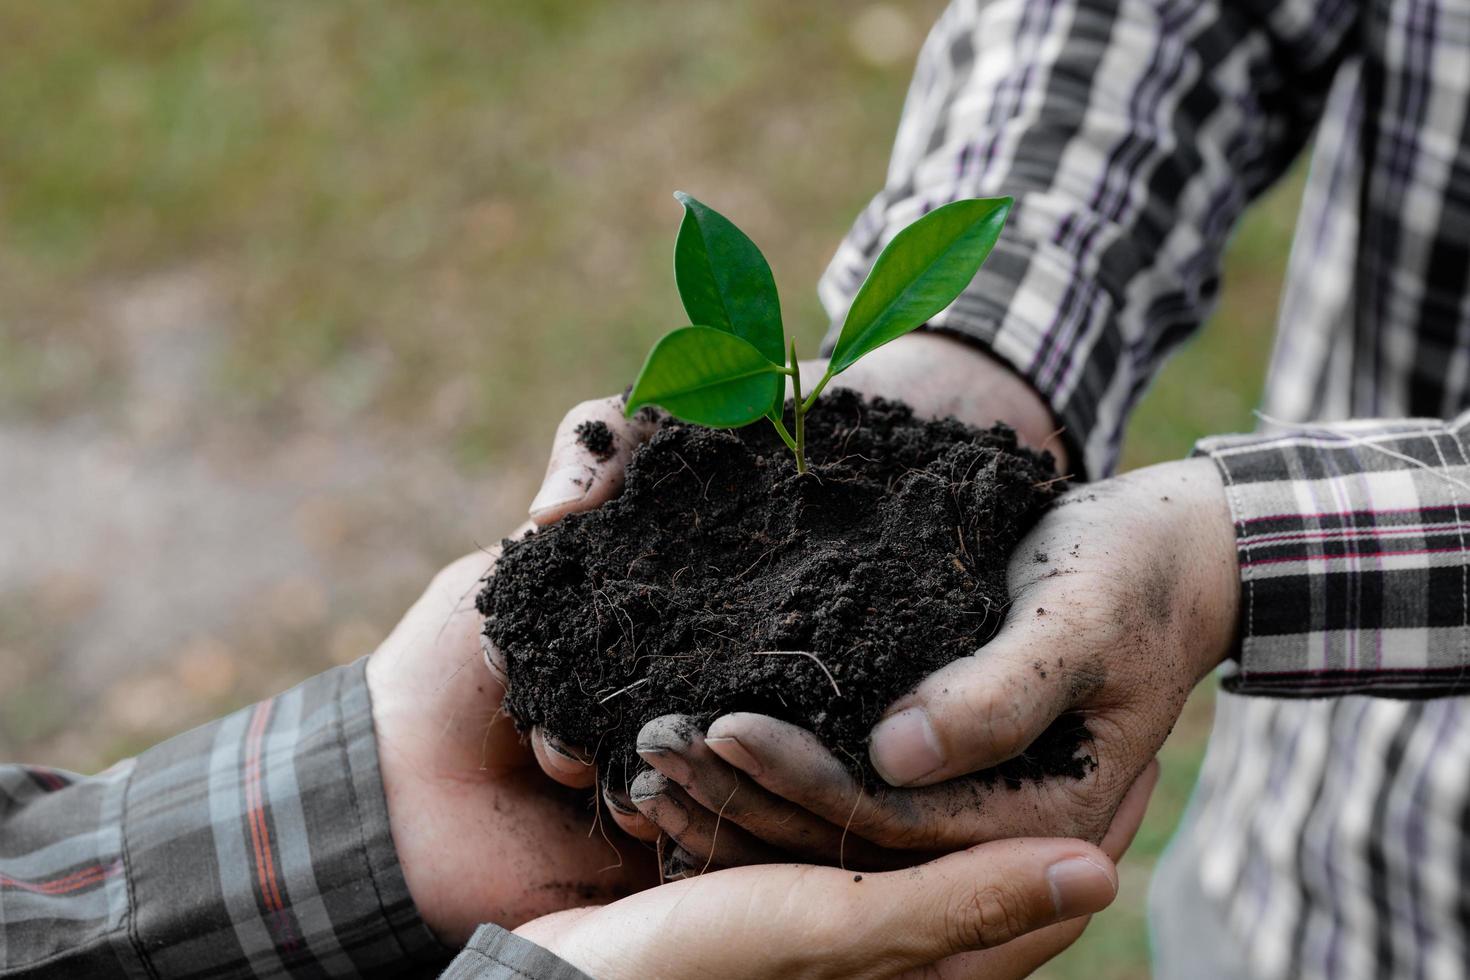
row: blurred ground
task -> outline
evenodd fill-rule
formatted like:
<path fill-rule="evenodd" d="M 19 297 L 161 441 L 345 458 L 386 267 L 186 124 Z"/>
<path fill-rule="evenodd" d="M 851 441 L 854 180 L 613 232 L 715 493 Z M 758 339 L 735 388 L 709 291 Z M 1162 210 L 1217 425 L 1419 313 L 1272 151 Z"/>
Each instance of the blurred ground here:
<path fill-rule="evenodd" d="M 650 342 L 680 319 L 669 266 L 679 187 L 704 195 L 744 225 L 770 254 L 790 318 L 810 348 L 822 330 L 813 283 L 848 222 L 879 183 L 916 47 L 941 2 L 580 3 L 575 0 L 503 0 L 477 5 L 132 0 L 77 5 L 0 0 L 0 528 L 0 756 L 93 770 L 154 740 L 371 650 L 437 566 L 510 528 L 523 512 L 557 418 L 575 400 L 624 386 Z M 1182 455 L 1199 434 L 1250 427 L 1297 193 L 1293 183 L 1257 209 L 1233 247 L 1221 313 L 1152 391 L 1131 432 L 1130 466 Z M 1044 976 L 1101 980 L 1147 973 L 1140 897 L 1151 865 L 1187 797 L 1209 722 L 1209 691 L 1197 696 L 1165 750 L 1165 779 L 1126 871 L 1124 900 Z"/>

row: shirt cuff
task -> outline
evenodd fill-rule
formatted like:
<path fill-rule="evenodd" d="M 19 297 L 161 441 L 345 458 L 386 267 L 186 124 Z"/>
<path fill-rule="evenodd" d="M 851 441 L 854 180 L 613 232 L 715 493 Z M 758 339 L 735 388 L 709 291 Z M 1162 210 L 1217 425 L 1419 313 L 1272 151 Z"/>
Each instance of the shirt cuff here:
<path fill-rule="evenodd" d="M 590 976 L 543 947 L 492 924 L 479 926 L 464 950 L 460 953 L 441 976 L 441 980 L 594 980 Z"/>
<path fill-rule="evenodd" d="M 395 853 L 382 786 L 364 660 L 320 674 L 289 691 L 159 745 L 139 756 L 124 804 L 124 848 L 132 895 L 131 936 L 151 975 L 276 976 L 290 975 L 373 976 L 432 975 L 450 958 L 418 916 Z"/>
<path fill-rule="evenodd" d="M 1229 692 L 1284 697 L 1316 697 L 1362 694 L 1410 699 L 1470 693 L 1470 503 L 1470 458 L 1465 451 L 1463 419 L 1450 424 L 1436 420 L 1377 421 L 1291 427 L 1285 434 L 1216 437 L 1200 441 L 1194 452 L 1214 460 L 1224 481 L 1235 528 L 1241 580 L 1239 670 L 1221 680 Z"/>

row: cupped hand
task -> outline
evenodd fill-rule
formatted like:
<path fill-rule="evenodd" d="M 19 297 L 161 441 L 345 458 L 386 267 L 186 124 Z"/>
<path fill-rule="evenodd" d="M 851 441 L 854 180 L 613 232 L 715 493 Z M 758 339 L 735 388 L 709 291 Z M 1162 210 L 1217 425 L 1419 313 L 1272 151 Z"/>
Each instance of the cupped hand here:
<path fill-rule="evenodd" d="M 1117 892 L 1116 862 L 1135 834 L 1157 775 L 1157 765 L 1149 768 L 1124 800 L 1100 848 L 1075 839 L 1016 839 L 980 845 L 901 872 L 858 874 L 834 868 L 784 864 L 730 869 L 661 886 L 605 907 L 562 912 L 527 924 L 516 931 L 594 976 L 611 980 L 626 978 L 782 978 L 1023 977 L 1071 944 L 1085 928 L 1088 916 L 1110 904 Z"/>
<path fill-rule="evenodd" d="M 608 843 L 617 834 L 589 834 L 597 818 L 582 796 L 546 780 L 500 707 L 505 688 L 483 666 L 479 636 L 483 621 L 474 608 L 474 597 L 498 552 L 469 555 L 444 569 L 370 658 L 367 673 L 391 832 L 412 898 L 426 924 L 447 944 L 461 945 L 481 922 L 494 922 L 510 929 L 532 918 L 588 901 L 590 895 L 612 900 L 657 882 L 657 869 L 644 849 L 624 841 L 620 848 Z"/>
<path fill-rule="evenodd" d="M 830 386 L 851 388 L 867 395 L 903 399 L 922 417 L 952 416 L 981 428 L 1002 420 L 1015 428 L 1023 444 L 1052 451 L 1060 472 L 1067 473 L 1066 453 L 1049 409 L 1033 389 L 1009 368 L 966 342 L 935 333 L 912 333 L 883 346 L 833 380 Z M 572 513 L 590 510 L 613 498 L 622 488 L 625 469 L 635 449 L 652 435 L 658 424 L 656 416 L 644 412 L 631 419 L 624 417 L 622 399 L 618 396 L 581 403 L 565 416 L 557 430 L 543 483 L 530 508 L 531 521 L 545 527 Z M 585 747 L 571 745 L 538 728 L 530 735 L 535 757 L 549 776 L 570 787 L 585 788 L 597 781 L 591 756 Z M 614 817 L 627 831 L 646 840 L 658 837 L 657 829 L 644 819 L 628 797 L 619 795 L 606 799 Z M 580 439 L 581 427 L 600 421 L 612 435 L 611 453 L 601 460 Z M 825 370 L 824 362 L 808 360 L 801 365 L 807 386 Z M 498 651 L 487 649 L 487 660 L 505 677 Z M 665 809 L 674 806 L 664 794 Z"/>
<path fill-rule="evenodd" d="M 716 719 L 703 735 L 678 716 L 656 719 L 640 732 L 639 754 L 655 770 L 633 784 L 638 809 L 695 858 L 719 865 L 758 860 L 763 848 L 861 867 L 885 867 L 927 853 L 1013 836 L 1052 835 L 1098 840 L 1123 795 L 1166 738 L 1194 684 L 1226 656 L 1233 643 L 1239 591 L 1233 530 L 1221 482 L 1211 462 L 1201 460 L 1167 464 L 1076 489 L 1059 498 L 1013 554 L 1008 574 L 1012 605 L 1000 633 L 981 650 L 932 674 L 892 706 L 870 736 L 870 760 L 890 786 L 871 793 L 811 733 L 764 715 L 735 714 Z M 1021 755 L 1063 714 L 1084 719 L 1093 739 L 1084 748 L 1096 763 L 1081 779 L 1060 776 L 1014 786 L 962 777 Z"/>

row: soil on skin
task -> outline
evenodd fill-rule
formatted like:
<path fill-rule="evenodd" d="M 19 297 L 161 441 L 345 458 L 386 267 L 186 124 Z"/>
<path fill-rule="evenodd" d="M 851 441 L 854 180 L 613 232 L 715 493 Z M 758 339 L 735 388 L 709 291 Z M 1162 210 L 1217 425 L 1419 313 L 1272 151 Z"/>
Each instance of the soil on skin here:
<path fill-rule="evenodd" d="M 505 654 L 511 678 L 507 707 L 521 726 L 540 724 L 568 744 L 593 747 L 606 779 L 623 787 L 644 766 L 634 750 L 643 724 L 665 714 L 688 714 L 701 728 L 727 711 L 760 711 L 814 731 L 870 788 L 882 784 L 867 761 L 866 735 L 888 705 L 932 671 L 981 647 L 998 630 L 1007 605 L 1005 578 L 1009 554 L 1058 491 L 1049 456 L 1021 449 L 1009 427 L 978 430 L 953 420 L 919 421 L 905 405 L 839 390 L 823 398 L 807 418 L 810 474 L 798 477 L 792 457 L 767 425 L 722 432 L 668 420 L 632 458 L 622 495 L 592 512 L 572 515 L 519 541 L 507 542 L 495 573 L 478 599 L 487 635 Z M 1084 775 L 1092 765 L 1083 748 L 1089 733 L 1079 718 L 1063 718 L 1026 753 L 981 777 L 1019 787 L 1022 780 Z"/>
<path fill-rule="evenodd" d="M 578 442 L 585 448 L 599 461 L 606 461 L 614 452 L 614 439 L 612 431 L 602 420 L 590 420 L 580 423 L 574 430 Z"/>

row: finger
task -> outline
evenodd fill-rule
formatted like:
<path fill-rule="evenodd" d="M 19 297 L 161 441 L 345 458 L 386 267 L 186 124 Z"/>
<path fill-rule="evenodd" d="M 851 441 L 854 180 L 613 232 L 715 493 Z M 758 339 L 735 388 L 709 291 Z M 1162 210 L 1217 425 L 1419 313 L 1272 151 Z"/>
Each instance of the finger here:
<path fill-rule="evenodd" d="M 664 883 L 696 878 L 706 873 L 720 869 L 711 865 L 705 858 L 692 854 L 674 842 L 668 842 L 662 851 L 660 862 L 661 873 Z"/>
<path fill-rule="evenodd" d="M 531 743 L 536 760 L 546 774 L 554 780 L 568 787 L 579 789 L 591 787 L 595 783 L 596 771 L 591 757 L 585 753 L 567 746 L 553 737 L 548 735 L 538 726 L 532 730 Z"/>
<path fill-rule="evenodd" d="M 1100 845 L 1103 851 L 1115 862 L 1121 859 L 1135 837 L 1144 817 L 1153 792 L 1157 784 L 1162 769 L 1156 757 L 1145 767 L 1124 796 Z"/>
<path fill-rule="evenodd" d="M 1026 610 L 1039 600 L 1034 616 L 1016 610 L 998 635 L 976 654 L 951 663 L 925 678 L 911 693 L 898 700 L 870 733 L 869 756 L 874 768 L 891 786 L 926 786 L 991 767 L 1023 753 L 1061 714 L 1100 687 L 1102 677 L 1061 670 L 1059 664 L 1081 660 L 1066 653 L 1089 635 L 1058 612 L 1047 615 L 1045 601 L 1034 594 L 1026 600 Z"/>
<path fill-rule="evenodd" d="M 989 843 L 945 857 L 912 870 L 876 876 L 877 887 L 869 893 L 852 928 L 853 935 L 870 935 L 904 966 L 925 965 L 958 953 L 1000 947 L 1046 926 L 1100 911 L 1114 900 L 1119 882 L 1111 860 L 1096 847 L 1075 840 L 1024 838 Z"/>
<path fill-rule="evenodd" d="M 924 975 L 935 980 L 972 980 L 995 977 L 1029 977 L 1043 965 L 1070 947 L 1082 934 L 1092 919 L 1089 914 L 1041 928 L 995 948 L 948 957 L 933 965 L 932 973 Z"/>
<path fill-rule="evenodd" d="M 582 402 L 564 417 L 557 430 L 543 482 L 529 509 L 532 520 L 539 526 L 546 526 L 571 513 L 592 509 L 616 495 L 622 487 L 625 469 L 635 448 L 650 436 L 658 424 L 643 417 L 625 418 L 621 396 Z M 597 426 L 597 430 L 589 432 L 588 426 Z"/>
<path fill-rule="evenodd" d="M 723 821 L 722 816 L 699 805 L 683 790 L 656 770 L 645 770 L 636 777 L 630 787 L 630 797 L 639 811 L 687 852 L 709 867 L 770 863 L 787 859 L 780 851 L 758 840 L 734 824 Z"/>
<path fill-rule="evenodd" d="M 1050 784 L 1024 783 L 1014 789 L 972 777 L 921 789 L 868 792 L 840 761 L 810 732 L 766 716 L 739 712 L 719 718 L 710 727 L 705 743 L 724 759 L 749 774 L 767 790 L 882 848 L 940 851 L 1003 838 L 1043 834 L 1067 837 L 1101 834 L 1102 826 L 1092 827 L 1096 815 L 1078 804 L 1079 795 L 1069 785 L 1065 794 L 1054 793 Z"/>
<path fill-rule="evenodd" d="M 767 790 L 717 754 L 687 716 L 671 715 L 649 721 L 639 733 L 637 747 L 640 757 L 686 791 L 695 802 L 775 848 L 801 859 L 862 869 L 884 869 L 912 865 L 916 858 L 911 854 L 895 854 L 875 846 L 840 825 L 828 821 Z M 739 745 L 726 738 L 725 751 L 739 752 Z"/>
<path fill-rule="evenodd" d="M 615 824 L 626 833 L 638 840 L 648 843 L 655 843 L 662 834 L 661 830 L 638 810 L 627 793 L 615 790 L 604 782 L 602 792 L 603 800 Z"/>

